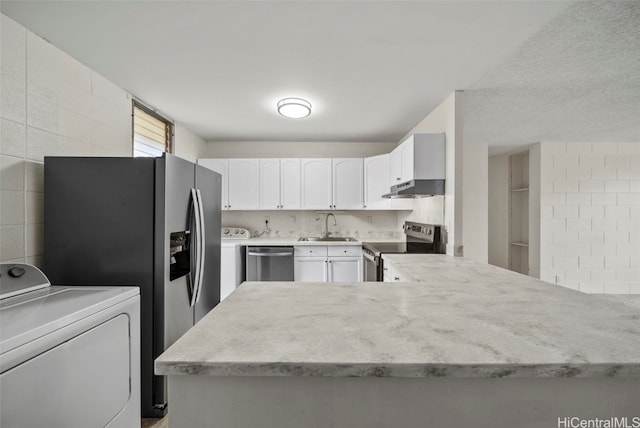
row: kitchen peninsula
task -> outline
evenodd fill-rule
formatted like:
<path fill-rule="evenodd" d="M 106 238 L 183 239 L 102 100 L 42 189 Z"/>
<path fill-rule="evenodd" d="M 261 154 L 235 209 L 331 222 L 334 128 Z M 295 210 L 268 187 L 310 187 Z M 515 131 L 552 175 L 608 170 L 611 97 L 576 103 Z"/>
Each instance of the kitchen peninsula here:
<path fill-rule="evenodd" d="M 392 255 L 386 260 L 414 282 L 349 284 L 245 283 L 156 360 L 156 373 L 169 376 L 170 424 L 175 426 L 272 427 L 501 427 L 505 426 L 556 427 L 561 417 L 599 418 L 640 416 L 640 312 L 632 307 L 590 296 L 485 264 L 441 255 Z"/>

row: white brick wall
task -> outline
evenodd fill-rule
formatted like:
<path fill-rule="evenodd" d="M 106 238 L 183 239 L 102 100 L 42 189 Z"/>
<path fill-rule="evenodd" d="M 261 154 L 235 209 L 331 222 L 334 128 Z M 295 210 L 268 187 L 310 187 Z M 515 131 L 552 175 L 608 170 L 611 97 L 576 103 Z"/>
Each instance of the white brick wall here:
<path fill-rule="evenodd" d="M 634 143 L 541 143 L 541 228 L 541 279 L 556 283 L 588 293 L 627 293 L 640 294 L 640 142 Z"/>

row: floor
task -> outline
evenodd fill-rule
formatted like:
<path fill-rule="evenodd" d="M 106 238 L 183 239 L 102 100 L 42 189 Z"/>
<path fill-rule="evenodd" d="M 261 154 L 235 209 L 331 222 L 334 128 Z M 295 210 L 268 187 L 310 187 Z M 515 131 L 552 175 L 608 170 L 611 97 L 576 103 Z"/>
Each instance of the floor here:
<path fill-rule="evenodd" d="M 152 419 L 150 418 L 146 419 L 142 419 L 141 428 L 167 428 L 169 427 L 168 420 L 168 416 L 163 417 L 165 418 L 159 419 Z"/>

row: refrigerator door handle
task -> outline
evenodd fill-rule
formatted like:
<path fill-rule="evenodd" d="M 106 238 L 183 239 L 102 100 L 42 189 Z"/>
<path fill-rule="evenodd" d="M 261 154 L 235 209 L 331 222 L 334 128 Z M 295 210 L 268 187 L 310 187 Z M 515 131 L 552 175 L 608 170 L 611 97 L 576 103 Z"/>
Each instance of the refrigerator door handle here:
<path fill-rule="evenodd" d="M 199 232 L 200 238 L 199 236 L 200 247 L 198 253 L 198 262 L 199 278 L 198 285 L 196 293 L 196 303 L 199 301 L 203 284 L 204 276 L 204 267 L 206 246 L 205 231 L 205 221 L 202 196 L 200 189 L 196 189 L 197 203 L 199 213 L 200 225 Z"/>
<path fill-rule="evenodd" d="M 191 275 L 191 293 L 190 306 L 193 307 L 196 301 L 198 286 L 200 279 L 200 250 L 201 246 L 200 239 L 200 228 L 201 224 L 200 217 L 200 211 L 198 207 L 198 196 L 195 188 L 191 188 L 191 209 L 193 214 L 192 219 L 195 217 L 194 223 L 192 226 L 192 240 L 195 239 L 195 266 L 192 270 Z"/>

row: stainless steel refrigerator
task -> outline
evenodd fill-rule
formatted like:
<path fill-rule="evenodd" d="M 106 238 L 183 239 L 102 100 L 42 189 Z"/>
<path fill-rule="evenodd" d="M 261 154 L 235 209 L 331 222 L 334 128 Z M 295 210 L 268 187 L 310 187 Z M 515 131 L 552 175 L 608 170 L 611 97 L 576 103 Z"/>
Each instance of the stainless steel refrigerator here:
<path fill-rule="evenodd" d="M 220 231 L 221 177 L 218 173 L 171 155 L 155 158 L 45 157 L 45 273 L 54 285 L 135 285 L 141 288 L 141 400 L 143 417 L 162 417 L 167 411 L 166 379 L 154 375 L 154 359 L 220 302 Z"/>

